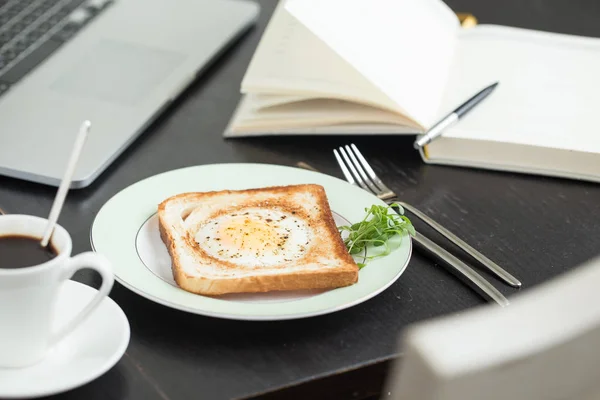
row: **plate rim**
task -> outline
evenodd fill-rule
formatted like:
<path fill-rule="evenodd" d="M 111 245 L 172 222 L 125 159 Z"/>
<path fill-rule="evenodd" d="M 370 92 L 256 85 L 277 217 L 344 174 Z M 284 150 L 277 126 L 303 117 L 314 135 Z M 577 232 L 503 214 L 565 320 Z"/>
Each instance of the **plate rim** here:
<path fill-rule="evenodd" d="M 143 290 L 114 273 L 115 280 L 120 284 L 135 293 L 149 300 L 166 307 L 181 311 L 213 318 L 244 321 L 273 321 L 301 319 L 334 313 L 355 306 L 375 297 L 384 291 L 397 281 L 407 268 L 412 257 L 413 245 L 411 236 L 407 234 L 402 239 L 408 241 L 406 258 L 396 274 L 384 284 L 375 290 L 352 300 L 336 306 L 327 307 L 320 310 L 292 314 L 262 315 L 248 315 L 208 310 L 171 301 L 161 296 Z M 339 178 L 316 171 L 308 171 L 286 165 L 263 163 L 234 163 L 217 163 L 193 165 L 161 172 L 133 183 L 121 189 L 102 204 L 90 226 L 89 235 L 90 244 L 93 251 L 98 251 L 94 243 L 93 231 L 102 210 L 109 202 L 131 187 L 166 174 L 208 167 L 216 168 L 225 166 L 230 167 L 235 166 L 239 167 L 256 166 L 266 168 L 272 167 L 296 172 L 300 170 L 306 173 L 321 175 L 352 187 L 348 182 Z M 363 192 L 371 196 L 375 202 L 383 202 L 375 196 L 365 191 Z"/>

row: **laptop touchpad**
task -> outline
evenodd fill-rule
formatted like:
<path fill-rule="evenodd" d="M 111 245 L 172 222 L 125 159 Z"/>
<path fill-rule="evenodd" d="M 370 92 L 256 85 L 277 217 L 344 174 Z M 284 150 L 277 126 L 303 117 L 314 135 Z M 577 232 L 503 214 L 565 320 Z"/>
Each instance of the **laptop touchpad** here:
<path fill-rule="evenodd" d="M 51 85 L 52 89 L 80 96 L 127 105 L 132 105 L 146 96 L 172 72 L 186 58 L 182 54 L 161 49 L 155 49 L 144 46 L 109 40 L 103 40 L 93 46 L 70 68 L 66 68 L 65 73 Z"/>

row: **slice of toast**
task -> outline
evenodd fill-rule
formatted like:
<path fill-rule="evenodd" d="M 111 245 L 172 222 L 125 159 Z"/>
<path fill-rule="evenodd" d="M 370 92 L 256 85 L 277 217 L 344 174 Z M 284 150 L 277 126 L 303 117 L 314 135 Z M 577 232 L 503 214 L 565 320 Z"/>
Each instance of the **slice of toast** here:
<path fill-rule="evenodd" d="M 233 191 L 229 190 L 212 192 L 183 193 L 164 200 L 158 207 L 160 235 L 171 256 L 173 277 L 180 288 L 190 292 L 205 295 L 219 295 L 229 293 L 258 292 L 309 289 L 327 289 L 351 285 L 358 281 L 358 267 L 348 252 L 338 231 L 323 187 L 315 184 L 305 184 Z"/>

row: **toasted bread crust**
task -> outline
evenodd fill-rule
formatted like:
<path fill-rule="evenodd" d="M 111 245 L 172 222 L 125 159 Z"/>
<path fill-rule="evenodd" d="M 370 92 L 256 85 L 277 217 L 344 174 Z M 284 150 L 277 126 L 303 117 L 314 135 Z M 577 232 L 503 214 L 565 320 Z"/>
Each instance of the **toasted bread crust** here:
<path fill-rule="evenodd" d="M 352 285 L 358 281 L 357 271 L 349 270 L 326 271 L 317 273 L 312 272 L 243 277 L 232 279 L 221 279 L 217 280 L 200 277 L 191 277 L 187 275 L 180 269 L 174 269 L 174 278 L 177 284 L 183 289 L 193 293 L 212 296 L 233 293 L 254 293 L 274 291 L 313 289 L 330 289 Z"/>
<path fill-rule="evenodd" d="M 306 184 L 234 191 L 229 190 L 198 193 L 183 193 L 170 197 L 159 204 L 158 209 L 160 235 L 171 257 L 173 276 L 178 286 L 189 292 L 205 295 L 217 295 L 229 293 L 277 291 L 284 290 L 323 289 L 341 287 L 353 284 L 358 281 L 358 268 L 352 257 L 348 253 L 335 223 L 324 189 L 318 185 Z M 190 246 L 193 236 L 186 232 L 186 237 L 180 237 L 179 242 L 175 239 L 178 234 L 168 220 L 167 213 L 169 205 L 192 199 L 199 202 L 218 196 L 227 196 L 233 194 L 250 194 L 267 192 L 275 196 L 269 198 L 269 205 L 302 213 L 302 206 L 293 207 L 286 199 L 287 194 L 300 192 L 312 194 L 318 203 L 318 222 L 326 236 L 328 246 L 325 254 L 323 249 L 315 248 L 312 257 L 323 256 L 339 261 L 340 266 L 325 268 L 321 270 L 277 271 L 271 274 L 261 274 L 242 276 L 207 277 L 200 275 L 189 276 L 182 267 L 176 243 L 185 243 L 188 248 L 192 248 L 205 259 L 211 259 L 211 262 L 224 268 L 234 270 L 240 267 L 235 264 L 213 258 L 204 253 L 195 242 Z"/>

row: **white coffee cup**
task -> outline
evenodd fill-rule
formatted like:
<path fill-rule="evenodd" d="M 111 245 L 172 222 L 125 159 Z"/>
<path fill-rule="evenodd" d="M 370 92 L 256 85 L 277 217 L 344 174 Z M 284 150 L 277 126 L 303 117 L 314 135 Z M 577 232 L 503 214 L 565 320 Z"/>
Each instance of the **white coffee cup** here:
<path fill-rule="evenodd" d="M 53 234 L 51 243 L 59 255 L 44 263 L 20 268 L 0 268 L 0 368 L 28 367 L 41 361 L 50 349 L 63 339 L 88 317 L 108 294 L 113 286 L 114 280 L 110 264 L 105 257 L 93 252 L 87 252 L 71 257 L 72 245 L 71 237 L 65 229 L 57 225 Z M 62 283 L 70 279 L 76 271 L 85 268 L 95 269 L 102 276 L 102 283 L 97 295 L 71 321 L 60 327 L 54 326 L 57 299 Z M 46 219 L 33 216 L 11 214 L 13 215 L 0 215 L 0 236 L 18 235 L 41 238 L 47 223 Z"/>

